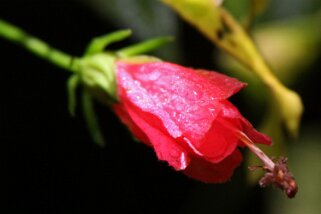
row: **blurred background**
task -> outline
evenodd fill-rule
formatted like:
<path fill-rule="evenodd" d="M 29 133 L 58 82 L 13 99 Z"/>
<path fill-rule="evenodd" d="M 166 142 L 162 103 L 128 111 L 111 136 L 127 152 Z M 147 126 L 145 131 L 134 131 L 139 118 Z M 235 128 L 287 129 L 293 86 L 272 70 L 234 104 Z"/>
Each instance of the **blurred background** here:
<path fill-rule="evenodd" d="M 299 193 L 295 199 L 289 200 L 280 191 L 273 188 L 261 189 L 249 180 L 246 163 L 236 170 L 235 174 L 228 183 L 214 185 L 204 184 L 190 179 L 168 167 L 166 163 L 159 162 L 151 149 L 133 140 L 127 131 L 109 109 L 99 104 L 95 106 L 108 145 L 103 149 L 93 144 L 87 130 L 80 110 L 74 119 L 68 114 L 67 103 L 66 83 L 68 76 L 66 72 L 38 58 L 19 47 L 0 38 L 0 75 L 2 94 L 0 111 L 1 143 L 5 147 L 2 165 L 7 182 L 3 183 L 6 197 L 3 213 L 30 213 L 34 214 L 73 213 L 118 213 L 122 212 L 155 213 L 305 213 L 313 214 L 321 211 L 321 99 L 320 94 L 321 68 L 321 13 L 321 2 L 317 0 L 271 0 L 265 12 L 255 21 L 253 30 L 256 41 L 276 73 L 284 83 L 301 95 L 305 105 L 305 111 L 298 140 L 289 139 L 282 131 L 282 126 L 273 131 L 273 117 L 267 113 L 269 100 L 260 84 L 218 50 L 198 32 L 180 19 L 175 13 L 158 1 L 151 0 L 0 0 L 0 18 L 13 23 L 61 50 L 74 55 L 81 55 L 91 38 L 119 29 L 130 28 L 135 33 L 131 39 L 111 47 L 116 48 L 157 36 L 172 35 L 176 37 L 175 41 L 153 54 L 165 60 L 196 68 L 203 68 L 220 71 L 239 78 L 250 83 L 248 89 L 231 99 L 241 111 L 256 127 L 261 128 L 271 135 L 282 149 L 289 157 L 289 165 L 299 184 Z M 244 0 L 226 0 L 225 5 L 237 18 L 242 19 L 250 1 Z"/>

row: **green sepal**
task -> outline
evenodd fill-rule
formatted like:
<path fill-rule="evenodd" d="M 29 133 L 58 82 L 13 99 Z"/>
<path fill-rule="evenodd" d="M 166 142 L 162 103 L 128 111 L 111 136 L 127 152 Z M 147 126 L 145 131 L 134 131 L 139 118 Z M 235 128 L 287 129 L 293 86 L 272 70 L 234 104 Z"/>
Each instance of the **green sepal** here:
<path fill-rule="evenodd" d="M 114 66 L 116 57 L 111 53 L 104 52 L 106 53 L 99 53 L 92 56 L 84 57 L 80 64 L 80 74 L 81 80 L 83 84 L 86 88 L 90 94 L 98 100 L 104 103 L 113 103 L 116 99 L 116 84 Z"/>
<path fill-rule="evenodd" d="M 77 103 L 77 97 L 76 90 L 77 92 L 77 87 L 79 84 L 79 76 L 75 74 L 76 75 L 73 75 L 68 79 L 67 84 L 68 102 L 68 109 L 71 116 L 75 116 L 75 112 Z"/>
<path fill-rule="evenodd" d="M 173 41 L 174 39 L 174 37 L 166 36 L 168 37 L 161 37 L 148 40 L 144 42 L 139 43 L 123 48 L 117 51 L 116 50 L 116 55 L 120 57 L 128 57 L 132 56 L 146 53 L 156 49 Z"/>
<path fill-rule="evenodd" d="M 139 56 L 134 56 L 126 58 L 124 58 L 118 61 L 121 61 L 127 63 L 132 63 L 136 64 L 143 63 L 154 62 L 158 62 L 162 61 L 162 60 L 156 57 L 151 56 L 147 55 L 137 55 Z"/>
<path fill-rule="evenodd" d="M 87 47 L 85 52 L 85 56 L 87 56 L 102 52 L 104 51 L 104 50 L 109 44 L 123 40 L 129 37 L 132 33 L 132 31 L 128 29 L 126 30 L 122 30 L 107 34 L 100 37 L 97 37 L 91 40 L 91 41 Z"/>
<path fill-rule="evenodd" d="M 89 94 L 87 90 L 83 90 L 82 97 L 82 105 L 84 118 L 87 125 L 88 130 L 94 143 L 98 145 L 99 146 L 104 147 L 105 145 L 105 141 L 98 122 L 94 109 L 94 105 L 92 96 Z"/>

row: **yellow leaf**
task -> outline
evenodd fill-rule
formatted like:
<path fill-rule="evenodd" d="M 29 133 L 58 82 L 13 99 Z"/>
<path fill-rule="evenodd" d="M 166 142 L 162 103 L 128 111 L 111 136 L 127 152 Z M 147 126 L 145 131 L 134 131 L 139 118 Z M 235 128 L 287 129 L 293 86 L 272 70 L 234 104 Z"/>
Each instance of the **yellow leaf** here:
<path fill-rule="evenodd" d="M 168 5 L 180 14 L 184 19 L 197 28 L 209 38 L 212 40 L 216 40 L 216 34 L 217 30 L 221 28 L 219 17 L 219 13 L 218 9 L 216 5 L 216 1 L 212 0 L 161 0 Z"/>

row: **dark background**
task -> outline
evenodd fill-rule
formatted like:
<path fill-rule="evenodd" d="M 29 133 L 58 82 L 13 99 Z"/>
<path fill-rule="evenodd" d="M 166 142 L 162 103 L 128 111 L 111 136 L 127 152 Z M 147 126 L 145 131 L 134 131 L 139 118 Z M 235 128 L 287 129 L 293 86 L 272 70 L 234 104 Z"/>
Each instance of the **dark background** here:
<path fill-rule="evenodd" d="M 124 212 L 154 213 L 265 213 L 264 189 L 246 187 L 241 168 L 239 168 L 231 181 L 225 184 L 215 185 L 206 185 L 190 179 L 168 167 L 166 163 L 159 162 L 151 149 L 132 140 L 131 136 L 109 109 L 97 104 L 97 110 L 107 143 L 104 149 L 93 144 L 88 133 L 80 111 L 75 118 L 70 117 L 67 110 L 66 82 L 68 73 L 44 61 L 15 45 L 0 39 L 0 64 L 1 98 L 0 121 L 1 127 L 0 142 L 5 146 L 4 165 L 0 167 L 6 169 L 2 172 L 8 180 L 3 183 L 6 196 L 5 206 L 0 206 L 4 213 L 30 213 L 34 214 L 69 213 L 117 213 Z M 85 5 L 71 0 L 0 0 L 0 18 L 11 22 L 62 50 L 75 55 L 81 55 L 85 46 L 91 38 L 117 29 L 113 22 L 104 20 Z M 212 68 L 216 66 L 210 61 L 211 44 L 186 24 L 179 22 L 179 36 L 182 50 L 189 44 L 189 51 L 183 51 L 181 62 L 188 66 Z M 320 72 L 316 72 L 307 77 L 310 85 L 298 84 L 297 89 L 304 97 L 307 108 L 304 123 L 320 120 L 320 96 L 314 93 L 319 90 Z M 320 71 L 320 65 L 316 64 L 314 68 Z M 204 197 L 198 198 L 199 192 Z"/>

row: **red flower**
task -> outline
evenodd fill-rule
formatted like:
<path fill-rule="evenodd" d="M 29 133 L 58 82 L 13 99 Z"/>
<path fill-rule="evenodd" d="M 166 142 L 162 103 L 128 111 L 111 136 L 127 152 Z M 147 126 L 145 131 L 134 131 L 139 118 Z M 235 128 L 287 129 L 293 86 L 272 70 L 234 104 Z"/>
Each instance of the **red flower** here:
<path fill-rule="evenodd" d="M 246 134 L 249 139 L 255 142 L 270 144 L 272 140 L 263 134 L 256 131 L 252 126 L 227 99 L 247 85 L 237 80 L 218 73 L 204 70 L 196 70 L 165 62 L 152 62 L 136 64 L 117 61 L 116 66 L 117 92 L 121 103 L 114 105 L 114 110 L 135 136 L 137 138 L 154 149 L 159 159 L 167 162 L 177 170 L 181 170 L 188 176 L 204 182 L 223 182 L 230 178 L 235 168 L 240 164 L 242 157 L 238 147 L 244 145 L 240 139 L 239 131 Z"/>

